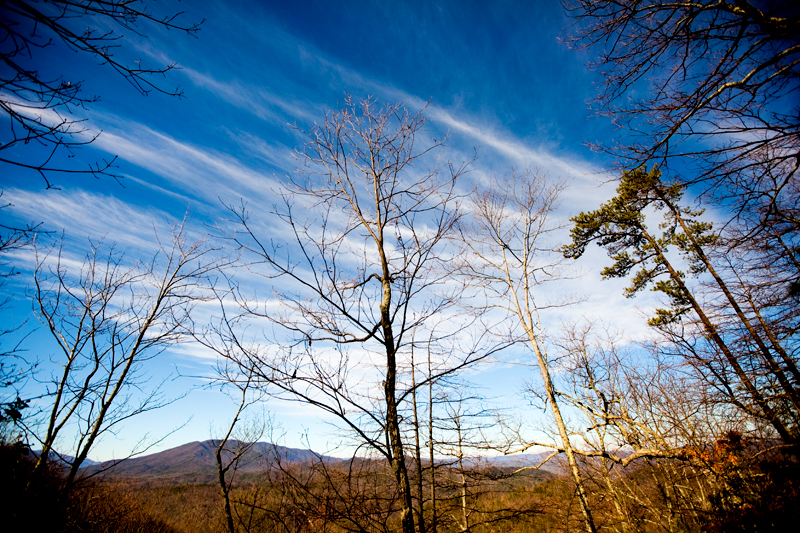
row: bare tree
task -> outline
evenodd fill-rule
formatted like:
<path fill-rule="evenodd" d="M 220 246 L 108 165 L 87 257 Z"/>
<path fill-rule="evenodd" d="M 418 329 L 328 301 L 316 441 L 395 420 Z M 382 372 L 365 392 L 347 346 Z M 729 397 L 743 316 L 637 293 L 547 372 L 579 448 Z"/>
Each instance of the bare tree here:
<path fill-rule="evenodd" d="M 241 423 L 247 408 L 261 399 L 257 396 L 253 398 L 252 376 L 231 375 L 239 369 L 230 368 L 228 360 L 222 360 L 218 369 L 219 376 L 223 386 L 234 386 L 240 396 L 236 411 L 224 435 L 218 440 L 215 455 L 220 492 L 223 500 L 223 509 L 228 533 L 236 533 L 231 494 L 235 479 L 243 460 L 250 462 L 260 459 L 267 459 L 257 454 L 253 457 L 246 457 L 252 454 L 253 448 L 263 436 L 267 428 L 271 424 L 268 419 L 256 421 L 243 429 Z M 245 531 L 251 531 L 247 524 L 251 523 L 255 507 L 250 506 L 248 520 L 243 520 L 237 511 L 238 522 L 245 525 Z"/>
<path fill-rule="evenodd" d="M 790 0 L 755 2 L 747 0 L 698 0 L 671 2 L 656 0 L 643 2 L 579 0 L 565 3 L 568 11 L 577 19 L 571 44 L 578 47 L 589 47 L 599 52 L 597 67 L 603 70 L 603 84 L 599 100 L 601 107 L 635 135 L 632 143 L 606 148 L 622 158 L 620 167 L 629 169 L 656 160 L 667 166 L 674 157 L 691 160 L 692 173 L 684 178 L 691 182 L 704 181 L 708 192 L 728 197 L 787 223 L 797 224 L 793 196 L 796 190 L 797 153 L 800 142 L 800 124 L 796 110 L 796 94 L 800 86 L 800 12 Z M 632 88 L 636 91 L 635 97 L 627 99 Z"/>
<path fill-rule="evenodd" d="M 551 375 L 551 360 L 547 353 L 546 336 L 539 312 L 549 307 L 538 293 L 543 284 L 559 279 L 558 259 L 554 259 L 552 244 L 547 242 L 550 234 L 557 229 L 549 218 L 557 202 L 560 186 L 547 183 L 545 176 L 528 171 L 519 176 L 514 173 L 503 179 L 492 182 L 487 191 L 473 194 L 472 218 L 460 225 L 462 243 L 466 250 L 460 272 L 482 288 L 486 295 L 485 309 L 502 313 L 507 316 L 505 336 L 513 343 L 522 343 L 530 348 L 534 355 L 541 374 L 545 399 L 553 415 L 560 438 L 559 447 L 566 455 L 571 473 L 576 485 L 586 528 L 590 532 L 596 531 L 587 495 L 568 429 L 564 421 L 559 404 L 558 394 Z"/>
<path fill-rule="evenodd" d="M 34 301 L 36 314 L 58 347 L 58 352 L 51 357 L 55 368 L 46 384 L 44 419 L 40 427 L 31 427 L 34 438 L 42 445 L 36 468 L 43 469 L 53 453 L 62 454 L 69 450 L 74 457 L 68 460 L 67 488 L 74 483 L 81 467 L 94 445 L 103 434 L 114 431 L 125 420 L 161 406 L 164 402 L 158 386 L 151 388 L 150 392 L 139 392 L 147 386 L 146 364 L 170 346 L 189 337 L 186 329 L 193 306 L 204 298 L 203 288 L 212 272 L 223 264 L 211 257 L 212 250 L 202 241 L 189 243 L 180 225 L 151 262 L 127 266 L 113 245 L 94 244 L 77 273 L 72 270 L 60 247 L 42 255 L 37 249 Z M 59 447 L 60 441 L 69 448 Z"/>
<path fill-rule="evenodd" d="M 478 504 L 478 500 L 488 489 L 484 485 L 487 480 L 482 474 L 480 466 L 475 457 L 480 450 L 489 447 L 484 436 L 496 422 L 495 413 L 482 407 L 477 397 L 468 397 L 464 391 L 474 389 L 465 383 L 452 383 L 451 396 L 443 391 L 438 403 L 442 404 L 443 414 L 438 421 L 439 433 L 436 444 L 440 454 L 439 483 L 445 489 L 440 492 L 440 516 L 438 522 L 448 522 L 441 517 L 447 516 L 460 532 L 469 531 L 493 518 L 497 518 L 502 512 L 485 514 Z"/>
<path fill-rule="evenodd" d="M 183 23 L 181 13 L 157 14 L 145 2 L 137 0 L 61 0 L 49 1 L 27 0 L 4 0 L 0 12 L 0 56 L 3 66 L 0 82 L 0 109 L 9 126 L 0 147 L 0 162 L 33 170 L 43 178 L 48 188 L 54 186 L 49 175 L 61 173 L 81 173 L 96 176 L 113 176 L 113 160 L 93 163 L 83 167 L 67 165 L 60 157 L 71 153 L 74 148 L 90 144 L 97 136 L 87 132 L 80 119 L 71 118 L 72 112 L 100 99 L 82 94 L 83 80 L 70 78 L 68 74 L 43 69 L 49 49 L 64 46 L 73 51 L 94 57 L 101 64 L 121 75 L 135 90 L 144 95 L 154 90 L 168 95 L 181 96 L 180 89 L 164 89 L 156 79 L 176 68 L 176 64 L 149 67 L 138 61 L 120 59 L 116 54 L 124 41 L 124 36 L 116 32 L 113 27 L 141 35 L 140 24 L 144 22 L 191 35 L 197 34 L 201 23 Z"/>
<path fill-rule="evenodd" d="M 618 531 L 696 531 L 761 528 L 764 522 L 777 523 L 796 513 L 786 497 L 796 491 L 793 449 L 774 438 L 774 432 L 761 421 L 718 399 L 715 388 L 697 368 L 674 350 L 671 342 L 650 342 L 632 345 L 617 337 L 596 334 L 596 324 L 583 327 L 569 327 L 559 345 L 568 355 L 568 387 L 562 387 L 561 398 L 577 412 L 587 427 L 583 435 L 584 442 L 576 451 L 582 458 L 583 471 L 593 492 L 599 519 Z"/>
<path fill-rule="evenodd" d="M 421 434 L 423 430 L 421 411 L 418 401 L 418 395 L 416 375 L 417 371 L 414 356 L 414 346 L 412 342 L 410 356 L 411 398 L 411 407 L 413 418 L 412 422 L 414 462 L 415 468 L 413 476 L 417 493 L 417 506 L 415 510 L 417 518 L 417 532 L 422 533 L 426 532 L 425 511 L 424 471 L 421 440 Z M 434 517 L 435 515 L 435 493 L 432 493 L 431 498 Z M 434 467 L 434 462 L 432 458 L 428 467 L 433 473 Z M 428 391 L 432 393 L 433 381 L 429 380 Z M 432 408 L 428 415 L 428 419 L 432 422 Z M 432 357 L 428 351 L 428 361 Z M 435 524 L 432 529 L 435 533 Z M 431 478 L 433 482 L 436 478 Z"/>
<path fill-rule="evenodd" d="M 454 304 L 459 285 L 450 285 L 444 268 L 448 255 L 444 240 L 460 215 L 453 186 L 466 167 L 440 164 L 441 141 L 434 140 L 419 148 L 425 120 L 421 113 L 411 114 L 399 105 L 378 108 L 370 99 L 357 104 L 347 100 L 344 108 L 328 115 L 325 121 L 307 133 L 308 142 L 300 154 L 305 170 L 287 184 L 283 206 L 275 212 L 284 238 L 260 235 L 244 207 L 232 209 L 241 231 L 229 235 L 251 260 L 250 271 L 274 281 L 276 305 L 247 300 L 240 292 L 238 298 L 248 320 L 271 320 L 275 337 L 268 348 L 245 340 L 234 328 L 237 318 L 225 320 L 215 348 L 253 373 L 275 396 L 312 405 L 335 417 L 356 439 L 355 444 L 381 456 L 391 466 L 400 507 L 399 517 L 404 533 L 414 532 L 413 504 L 400 405 L 409 400 L 412 387 L 400 378 L 416 331 L 432 342 L 460 342 L 457 335 L 471 319 L 456 317 L 442 321 Z M 454 347 L 449 363 L 437 365 L 445 375 L 477 360 L 485 353 Z M 416 382 L 416 387 L 426 387 L 427 381 Z"/>

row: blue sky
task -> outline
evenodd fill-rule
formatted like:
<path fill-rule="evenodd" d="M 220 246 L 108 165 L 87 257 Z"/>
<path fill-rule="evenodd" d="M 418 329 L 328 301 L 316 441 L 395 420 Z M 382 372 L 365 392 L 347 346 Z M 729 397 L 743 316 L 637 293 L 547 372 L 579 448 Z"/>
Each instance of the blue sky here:
<path fill-rule="evenodd" d="M 511 168 L 535 167 L 568 184 L 559 214 L 563 218 L 594 207 L 613 193 L 602 170 L 608 162 L 585 146 L 585 142 L 608 141 L 617 133 L 607 119 L 594 117 L 586 102 L 594 95 L 598 75 L 586 68 L 591 56 L 561 43 L 570 23 L 558 2 L 313 2 L 195 2 L 158 2 L 157 10 L 183 10 L 186 21 L 206 20 L 196 38 L 143 23 L 140 36 L 127 31 L 118 56 L 154 65 L 179 64 L 158 84 L 170 90 L 179 85 L 186 96 L 180 99 L 159 94 L 141 95 L 116 74 L 89 58 L 55 46 L 35 56 L 38 68 L 84 82 L 85 93 L 101 95 L 100 101 L 73 113 L 93 132 L 103 132 L 91 146 L 77 151 L 68 164 L 84 164 L 116 155 L 120 181 L 79 176 L 54 176 L 58 189 L 45 190 L 45 183 L 34 173 L 10 166 L 0 167 L 0 185 L 10 206 L 2 212 L 5 223 L 42 222 L 45 229 L 66 235 L 68 252 L 79 256 L 90 239 L 106 238 L 123 246 L 128 257 L 148 257 L 155 248 L 154 232 L 162 234 L 189 212 L 191 233 L 204 234 L 224 216 L 223 204 L 246 200 L 252 210 L 267 212 L 275 200 L 272 189 L 298 165 L 292 154 L 303 138 L 291 125 L 305 129 L 342 103 L 347 93 L 358 99 L 369 96 L 386 103 L 402 102 L 414 111 L 430 101 L 428 131 L 434 137 L 449 133 L 447 157 L 455 161 L 468 160 L 477 149 L 477 159 L 462 186 L 465 192 L 491 174 L 505 174 Z M 213 390 L 196 390 L 199 381 L 181 377 L 168 383 L 167 392 L 175 397 L 190 390 L 187 396 L 164 410 L 132 422 L 116 437 L 105 439 L 91 456 L 97 460 L 125 454 L 144 430 L 156 437 L 192 419 L 162 444 L 162 448 L 211 437 L 210 426 L 222 426 L 233 413 L 233 405 Z M 632 303 L 621 298 L 621 282 L 598 282 L 597 265 L 604 255 L 594 250 L 577 268 L 582 274 L 562 290 L 588 295 L 584 307 L 551 317 L 553 325 L 570 316 L 603 317 L 634 333 L 642 326 Z M 300 434 L 308 427 L 314 447 L 325 452 L 327 429 L 308 407 L 273 403 L 267 405 L 284 429 L 286 445 L 301 446 Z M 516 403 L 524 375 L 517 366 L 499 365 L 474 370 L 470 377 L 503 403 Z M 188 346 L 165 353 L 151 370 L 155 376 L 208 374 L 213 361 Z M 22 320 L 30 311 L 24 293 L 30 282 L 31 253 L 23 252 L 7 259 L 24 272 L 3 287 L 15 301 L 4 320 Z M 28 339 L 30 351 L 43 355 L 49 350 L 40 329 Z"/>

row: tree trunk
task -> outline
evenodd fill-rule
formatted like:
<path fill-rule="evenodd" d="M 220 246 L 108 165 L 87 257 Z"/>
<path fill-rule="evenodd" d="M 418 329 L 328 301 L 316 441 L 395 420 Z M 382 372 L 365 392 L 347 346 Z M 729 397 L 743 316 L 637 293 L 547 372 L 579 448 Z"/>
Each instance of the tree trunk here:
<path fill-rule="evenodd" d="M 417 405 L 415 370 L 413 345 L 412 344 L 411 357 L 412 398 L 414 422 L 415 452 L 418 500 L 418 508 L 417 512 L 418 518 L 418 533 L 425 533 L 424 506 L 423 477 L 423 471 L 421 462 L 420 427 Z"/>
<path fill-rule="evenodd" d="M 430 352 L 429 350 L 428 355 L 429 405 L 428 422 L 429 453 L 430 469 L 431 512 L 431 533 L 437 533 L 436 485 L 435 482 L 436 471 L 435 466 L 435 453 L 433 427 L 433 385 Z"/>
<path fill-rule="evenodd" d="M 388 262 L 383 261 L 384 270 L 382 282 L 383 288 L 383 297 L 380 305 L 382 328 L 386 353 L 386 376 L 384 388 L 387 412 L 386 417 L 386 422 L 391 454 L 391 466 L 398 485 L 402 507 L 401 512 L 401 520 L 403 533 L 414 533 L 413 506 L 411 495 L 410 482 L 406 465 L 398 414 L 396 396 L 396 348 L 391 323 L 390 309 L 391 299 L 391 288 L 390 275 L 388 271 Z M 381 244 L 379 251 L 383 252 Z"/>
<path fill-rule="evenodd" d="M 719 334 L 717 329 L 705 313 L 685 284 L 682 278 L 665 256 L 656 239 L 642 228 L 642 234 L 652 246 L 668 270 L 670 276 L 681 289 L 701 321 L 708 335 L 722 352 L 747 391 L 750 397 L 758 405 L 762 412 L 762 416 L 768 420 L 782 438 L 788 441 L 792 439 L 789 431 L 746 373 L 735 356 Z"/>
<path fill-rule="evenodd" d="M 528 335 L 539 365 L 548 401 L 550 402 L 552 412 L 557 425 L 572 476 L 577 488 L 579 500 L 584 518 L 586 529 L 589 533 L 596 533 L 597 531 L 588 501 L 588 498 L 573 449 L 569 437 L 556 397 L 555 388 L 551 380 L 546 360 L 533 331 L 529 329 Z"/>

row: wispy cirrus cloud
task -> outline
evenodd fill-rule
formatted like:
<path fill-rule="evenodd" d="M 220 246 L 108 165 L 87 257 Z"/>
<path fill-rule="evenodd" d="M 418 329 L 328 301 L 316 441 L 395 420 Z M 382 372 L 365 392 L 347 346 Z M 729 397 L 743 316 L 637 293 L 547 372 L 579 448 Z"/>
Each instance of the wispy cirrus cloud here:
<path fill-rule="evenodd" d="M 10 203 L 9 210 L 18 219 L 42 222 L 44 231 L 63 232 L 69 237 L 77 239 L 97 239 L 104 238 L 114 242 L 125 249 L 151 254 L 157 246 L 156 234 L 169 234 L 174 224 L 181 222 L 165 212 L 155 208 L 132 205 L 114 197 L 82 190 L 47 191 L 43 190 L 31 191 L 14 188 L 4 190 L 4 198 Z"/>
<path fill-rule="evenodd" d="M 220 81 L 210 76 L 201 73 L 189 68 L 183 68 L 183 73 L 198 87 L 209 91 L 222 100 L 237 107 L 268 121 L 285 124 L 289 122 L 312 122 L 320 117 L 316 111 L 317 107 L 303 101 L 285 98 L 273 92 L 252 84 L 237 79 L 226 81 Z"/>
<path fill-rule="evenodd" d="M 187 196 L 214 203 L 218 202 L 220 198 L 228 200 L 245 196 L 260 197 L 267 194 L 275 185 L 273 178 L 267 173 L 267 169 L 254 169 L 230 154 L 222 153 L 211 148 L 180 141 L 166 134 L 132 121 L 107 127 L 94 143 L 96 147 L 160 176 L 179 192 Z M 277 151 L 290 151 L 277 146 L 272 146 Z"/>
<path fill-rule="evenodd" d="M 542 148 L 535 148 L 509 130 L 505 130 L 478 118 L 440 105 L 434 101 L 425 111 L 426 117 L 444 131 L 451 133 L 451 141 L 463 143 L 477 143 L 477 147 L 489 149 L 508 160 L 513 165 L 536 167 L 555 176 L 578 178 L 590 178 L 599 171 L 587 162 L 575 157 L 560 156 Z M 372 79 L 329 58 L 308 46 L 304 58 L 308 61 L 317 63 L 321 69 L 337 78 L 341 85 L 357 88 L 366 94 L 374 95 L 386 101 L 399 101 L 412 108 L 421 109 L 427 105 L 430 101 L 385 82 Z"/>

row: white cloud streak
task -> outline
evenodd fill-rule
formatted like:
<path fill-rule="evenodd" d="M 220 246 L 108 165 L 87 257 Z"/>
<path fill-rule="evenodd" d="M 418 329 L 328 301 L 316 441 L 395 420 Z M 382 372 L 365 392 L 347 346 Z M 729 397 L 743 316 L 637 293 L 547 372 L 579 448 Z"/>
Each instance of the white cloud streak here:
<path fill-rule="evenodd" d="M 179 188 L 186 195 L 214 203 L 221 198 L 225 199 L 240 198 L 244 196 L 263 196 L 275 184 L 271 178 L 258 171 L 248 167 L 229 155 L 219 153 L 209 148 L 196 146 L 178 140 L 137 123 L 128 123 L 124 134 L 119 130 L 105 131 L 95 142 L 96 146 L 123 159 L 158 175 Z"/>
<path fill-rule="evenodd" d="M 300 102 L 283 98 L 272 92 L 238 80 L 227 81 L 223 82 L 189 68 L 181 69 L 197 87 L 207 90 L 222 100 L 243 110 L 247 111 L 264 120 L 275 123 L 284 124 L 297 121 L 306 122 L 312 122 L 318 118 L 318 114 L 312 111 L 313 106 Z"/>
<path fill-rule="evenodd" d="M 157 209 L 131 205 L 113 197 L 80 190 L 54 191 L 29 191 L 18 189 L 7 189 L 3 195 L 12 205 L 8 208 L 17 218 L 43 223 L 43 229 L 56 232 L 64 231 L 67 235 L 77 239 L 89 238 L 94 239 L 104 238 L 117 243 L 124 249 L 150 254 L 158 249 L 155 234 L 168 235 L 176 220 L 166 213 Z"/>

